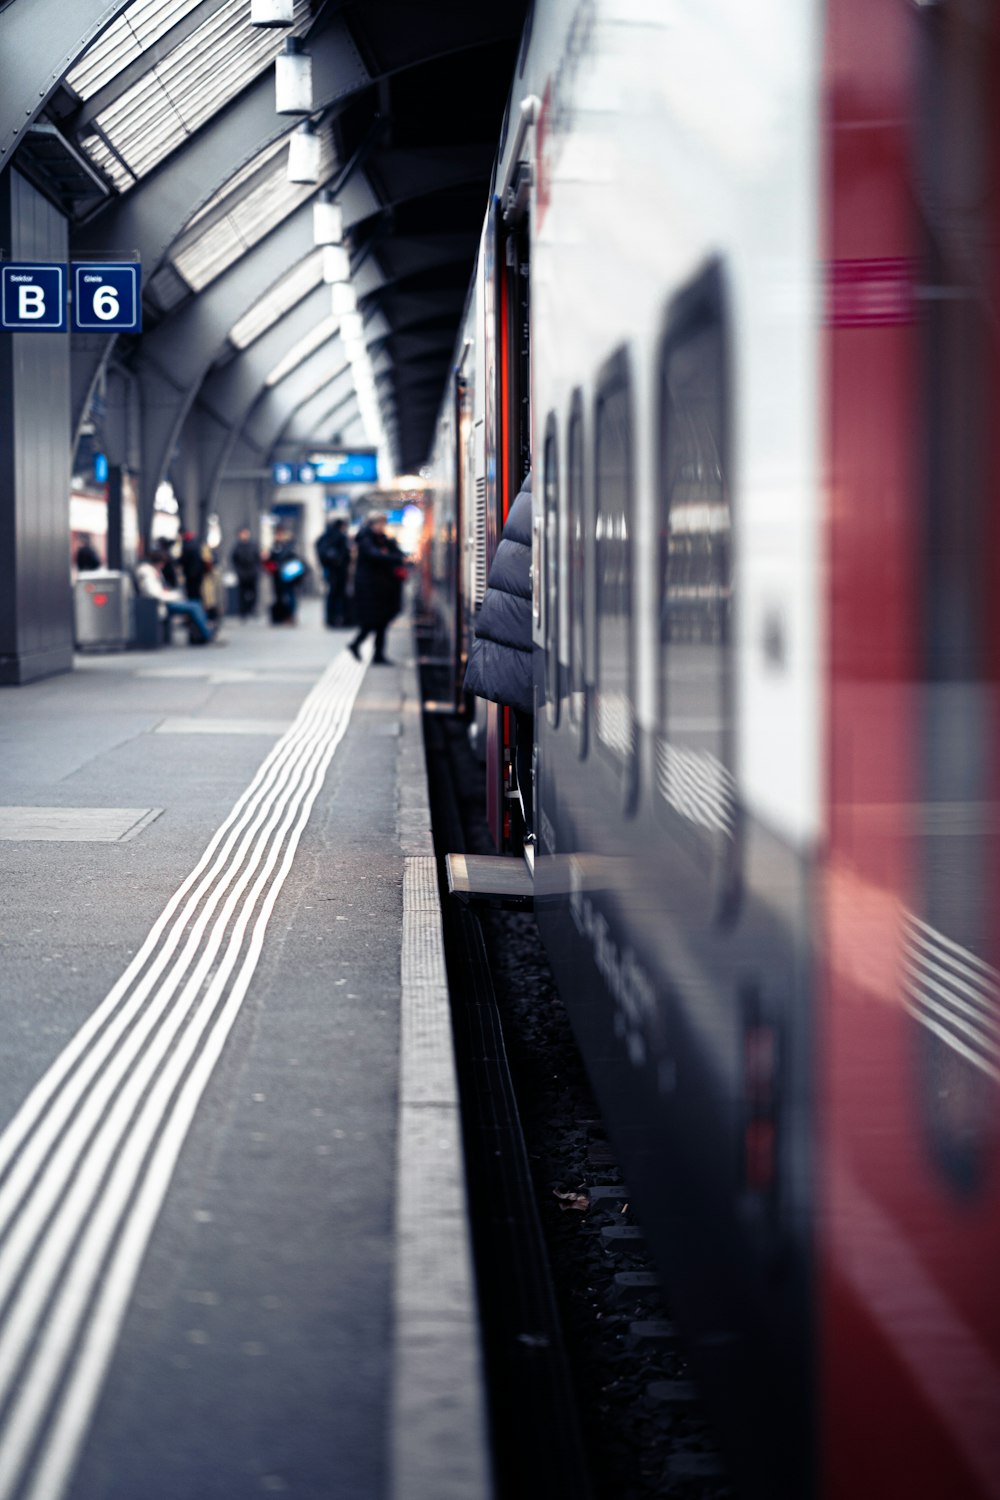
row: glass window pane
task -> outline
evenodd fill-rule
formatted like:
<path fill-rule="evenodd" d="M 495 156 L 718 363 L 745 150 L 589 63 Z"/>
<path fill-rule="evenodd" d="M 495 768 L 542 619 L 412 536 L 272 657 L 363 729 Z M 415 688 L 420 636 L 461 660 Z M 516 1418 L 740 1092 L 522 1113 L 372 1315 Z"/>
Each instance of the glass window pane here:
<path fill-rule="evenodd" d="M 634 722 L 632 670 L 632 570 L 631 421 L 627 379 L 619 366 L 599 398 L 596 421 L 596 514 L 595 539 L 597 643 L 595 710 L 595 731 L 599 743 L 623 764 L 631 760 L 634 750 Z"/>
<path fill-rule="evenodd" d="M 570 635 L 569 667 L 570 673 L 570 720 L 578 725 L 582 722 L 585 673 L 585 547 L 583 421 L 578 400 L 571 414 L 568 441 L 568 486 L 567 490 L 569 535 L 568 604 Z"/>
<path fill-rule="evenodd" d="M 558 665 L 559 645 L 559 464 L 557 431 L 554 417 L 550 419 L 545 447 L 544 501 L 545 523 L 544 553 L 545 557 L 545 691 L 549 721 L 556 726 L 559 720 L 559 669 Z"/>
<path fill-rule="evenodd" d="M 725 456 L 725 352 L 720 307 L 706 284 L 684 305 L 665 341 L 661 373 L 661 420 L 660 637 L 657 752 L 657 784 L 663 800 L 709 843 L 733 839 L 735 783 L 732 774 L 731 672 L 732 526 Z"/>

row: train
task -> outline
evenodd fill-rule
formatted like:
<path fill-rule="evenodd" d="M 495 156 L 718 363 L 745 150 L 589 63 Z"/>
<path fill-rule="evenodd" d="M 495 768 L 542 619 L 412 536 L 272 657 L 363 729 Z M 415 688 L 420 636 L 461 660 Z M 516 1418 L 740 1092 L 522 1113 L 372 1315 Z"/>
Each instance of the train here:
<path fill-rule="evenodd" d="M 488 819 L 500 852 L 521 856 L 506 709 L 462 702 L 462 675 L 504 515 L 529 469 L 533 487 L 534 901 L 537 920 L 634 1204 L 719 1420 L 739 1495 L 785 1500 L 1000 1497 L 1000 982 L 996 912 L 1000 627 L 992 569 L 998 560 L 1000 449 L 1000 14 L 970 0 L 537 0 L 529 14 L 429 470 L 425 600 L 451 665 L 453 701 L 477 722 L 486 760 Z"/>

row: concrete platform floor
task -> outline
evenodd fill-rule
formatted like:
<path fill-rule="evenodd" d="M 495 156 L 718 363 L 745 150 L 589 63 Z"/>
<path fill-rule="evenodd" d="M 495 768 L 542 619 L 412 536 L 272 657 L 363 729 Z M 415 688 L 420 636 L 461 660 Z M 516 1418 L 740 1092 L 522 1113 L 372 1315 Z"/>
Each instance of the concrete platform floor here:
<path fill-rule="evenodd" d="M 397 622 L 388 641 L 394 667 L 357 667 L 309 601 L 298 629 L 226 621 L 221 644 L 79 658 L 76 672 L 0 694 L 0 1500 L 226 1500 L 272 1494 L 315 1500 L 475 1500 L 490 1490 L 415 673 L 407 623 Z"/>

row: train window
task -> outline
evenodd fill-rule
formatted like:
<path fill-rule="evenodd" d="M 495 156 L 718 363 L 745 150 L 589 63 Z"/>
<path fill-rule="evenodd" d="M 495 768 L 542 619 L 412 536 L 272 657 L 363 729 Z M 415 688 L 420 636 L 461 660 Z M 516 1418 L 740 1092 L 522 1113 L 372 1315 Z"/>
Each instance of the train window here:
<path fill-rule="evenodd" d="M 569 720 L 580 733 L 580 754 L 586 753 L 585 684 L 586 677 L 585 624 L 586 537 L 587 531 L 584 510 L 584 479 L 583 412 L 581 395 L 578 391 L 574 396 L 569 420 L 567 462 L 567 502 L 569 551 L 568 566 L 569 664 Z"/>
<path fill-rule="evenodd" d="M 548 420 L 544 451 L 544 593 L 545 693 L 547 716 L 554 728 L 558 725 L 560 716 L 559 655 L 559 462 L 556 420 L 553 414 Z"/>
<path fill-rule="evenodd" d="M 625 806 L 630 811 L 634 803 L 637 747 L 636 743 L 633 638 L 633 484 L 631 394 L 628 367 L 624 352 L 618 353 L 605 367 L 599 384 L 595 422 L 595 609 L 596 613 L 595 724 L 596 742 L 621 770 Z"/>
<path fill-rule="evenodd" d="M 670 811 L 672 824 L 712 866 L 730 865 L 735 828 L 735 787 L 732 771 L 732 522 L 727 474 L 727 371 L 722 285 L 719 267 L 713 263 L 671 306 L 662 345 L 660 366 L 659 547 L 659 659 L 656 751 L 656 779 L 661 805 Z"/>

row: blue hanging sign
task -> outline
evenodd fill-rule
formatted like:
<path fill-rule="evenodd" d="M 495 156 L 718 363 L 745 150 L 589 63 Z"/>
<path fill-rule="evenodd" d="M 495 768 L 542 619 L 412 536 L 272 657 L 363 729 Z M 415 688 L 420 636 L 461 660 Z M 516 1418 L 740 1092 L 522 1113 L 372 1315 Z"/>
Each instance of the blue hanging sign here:
<path fill-rule="evenodd" d="M 66 294 L 67 286 L 67 268 L 66 264 L 6 262 L 0 268 L 0 329 L 22 332 L 29 331 L 64 332 L 67 328 Z"/>
<path fill-rule="evenodd" d="M 73 262 L 72 267 L 73 307 L 72 327 L 76 332 L 141 332 L 141 268 L 135 261 L 102 264 Z"/>
<path fill-rule="evenodd" d="M 318 483 L 375 483 L 377 479 L 377 454 L 373 452 L 341 452 L 331 455 L 315 465 L 315 477 Z"/>
<path fill-rule="evenodd" d="M 272 466 L 272 477 L 274 485 L 285 486 L 294 484 L 373 483 L 377 481 L 377 455 L 373 452 L 355 452 L 351 453 L 338 453 L 312 463 L 291 464 L 287 463 L 277 463 Z"/>

